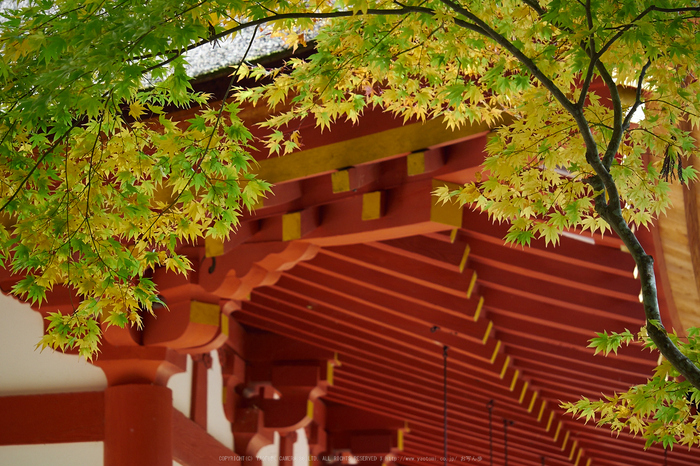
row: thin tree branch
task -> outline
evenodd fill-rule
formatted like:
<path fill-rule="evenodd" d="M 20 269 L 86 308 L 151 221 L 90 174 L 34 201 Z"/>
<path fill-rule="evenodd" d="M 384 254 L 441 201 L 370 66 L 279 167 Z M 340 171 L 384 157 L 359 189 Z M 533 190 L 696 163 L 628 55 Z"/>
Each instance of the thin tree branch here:
<path fill-rule="evenodd" d="M 397 53 L 392 56 L 393 60 L 394 59 L 401 55 L 405 53 L 407 53 L 417 48 L 422 47 L 423 47 L 432 36 L 443 27 L 443 26 L 442 22 L 438 27 L 434 29 L 426 36 L 425 40 L 414 46 Z"/>
<path fill-rule="evenodd" d="M 25 184 L 41 164 L 46 157 L 56 149 L 76 126 L 75 122 L 73 126 L 72 126 L 63 134 L 46 150 L 36 162 L 32 168 L 23 179 L 15 191 L 4 204 L 0 208 L 0 212 L 4 211 L 11 202 L 16 198 L 23 188 Z"/>
<path fill-rule="evenodd" d="M 207 142 L 206 147 L 199 159 L 193 167 L 192 172 L 187 183 L 188 188 L 195 175 L 199 171 L 199 167 L 209 151 L 211 143 L 220 123 L 226 103 L 227 98 L 231 91 L 236 80 L 239 69 L 246 59 L 249 52 L 254 42 L 256 35 L 256 31 L 254 31 L 249 42 L 243 57 L 238 64 L 237 67 L 231 75 L 231 78 L 221 102 L 221 106 L 218 113 L 216 121 Z M 172 201 L 168 206 L 161 210 L 143 235 L 145 237 L 153 228 L 163 215 L 175 206 L 187 188 L 183 188 Z"/>
<path fill-rule="evenodd" d="M 523 0 L 523 2 L 534 10 L 539 16 L 543 16 L 546 12 L 546 10 L 541 6 L 539 4 L 537 0 Z"/>
<path fill-rule="evenodd" d="M 451 0 L 439 0 L 445 5 L 457 13 L 462 15 L 469 19 L 474 24 L 472 24 L 456 18 L 454 23 L 479 33 L 493 40 L 505 49 L 515 58 L 523 64 L 545 87 L 564 108 L 571 113 L 576 111 L 575 106 L 549 77 L 544 74 L 534 62 L 511 42 L 492 28 L 486 23 L 478 17 Z"/>
<path fill-rule="evenodd" d="M 700 7 L 669 8 L 663 8 L 652 5 L 639 14 L 629 23 L 623 26 L 621 26 L 617 33 L 612 36 L 603 46 L 599 52 L 599 55 L 602 56 L 623 34 L 633 27 L 635 27 L 637 22 L 649 14 L 654 11 L 666 13 L 671 13 L 696 12 L 700 12 Z"/>
<path fill-rule="evenodd" d="M 676 108 L 674 109 L 680 110 L 687 114 L 691 116 L 700 117 L 700 114 L 691 112 L 689 109 L 683 108 L 676 104 L 663 99 L 664 98 L 658 98 L 656 99 L 647 99 L 643 102 L 647 103 L 651 103 L 656 102 L 661 103 L 669 107 Z"/>
<path fill-rule="evenodd" d="M 652 62 L 650 58 L 642 69 L 639 77 L 636 89 L 635 97 L 635 101 L 632 107 L 628 111 L 622 125 L 623 132 L 626 132 L 628 130 L 635 112 L 637 111 L 641 104 L 642 91 L 644 79 L 646 73 Z"/>
<path fill-rule="evenodd" d="M 583 109 L 593 77 L 594 72 L 598 58 L 596 51 L 594 28 L 594 24 L 592 14 L 590 0 L 587 0 L 586 4 L 584 7 L 586 12 L 586 16 L 589 32 L 588 46 L 582 44 L 582 48 L 586 51 L 590 59 L 590 61 L 584 81 L 581 88 L 581 93 L 577 105 L 582 109 Z"/>
<path fill-rule="evenodd" d="M 607 146 L 602 162 L 606 172 L 610 169 L 612 163 L 621 143 L 624 131 L 622 121 L 622 105 L 616 83 L 602 61 L 596 59 L 596 65 L 597 69 L 608 89 L 613 107 L 613 132 L 610 141 Z"/>

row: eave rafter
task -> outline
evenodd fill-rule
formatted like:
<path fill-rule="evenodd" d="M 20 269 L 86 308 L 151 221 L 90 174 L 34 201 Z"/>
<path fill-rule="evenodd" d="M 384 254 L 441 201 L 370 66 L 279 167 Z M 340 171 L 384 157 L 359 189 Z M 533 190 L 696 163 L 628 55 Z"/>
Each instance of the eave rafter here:
<path fill-rule="evenodd" d="M 379 359 L 379 364 L 386 366 L 399 356 L 412 359 L 421 357 L 403 353 L 399 350 L 386 355 L 380 351 L 390 345 L 387 336 L 375 332 L 365 336 L 366 340 L 362 340 L 360 335 L 355 343 L 348 339 L 348 335 L 368 332 L 365 327 L 351 328 L 342 325 L 342 321 L 332 314 L 328 315 L 328 309 L 319 309 L 316 319 L 327 319 L 335 323 L 319 324 L 318 328 L 308 327 L 311 321 L 317 322 L 311 314 L 304 317 L 303 303 L 308 301 L 301 300 L 297 309 L 285 311 L 284 307 L 290 300 L 290 296 L 283 296 L 273 290 L 279 287 L 288 287 L 290 294 L 299 290 L 299 281 L 291 278 L 304 273 L 305 268 L 324 268 L 316 262 L 324 263 L 325 256 L 333 257 L 333 254 L 319 256 L 312 262 L 296 268 L 285 275 L 289 275 L 289 281 L 284 276 L 273 289 L 257 291 L 252 295 L 250 304 L 244 303 L 241 311 L 242 315 L 238 317 L 241 321 L 250 325 L 263 326 L 274 331 L 284 331 L 282 324 L 289 330 L 296 328 L 306 321 L 307 334 L 303 337 L 321 345 L 330 345 L 342 354 L 358 354 L 365 359 Z M 459 367 L 458 373 L 469 372 L 473 374 L 480 370 L 480 383 L 493 386 L 486 396 L 493 396 L 495 387 L 502 387 L 506 404 L 512 404 L 517 398 L 517 404 L 521 404 L 528 417 L 532 411 L 538 410 L 535 416 L 541 420 L 545 410 L 541 401 L 538 405 L 536 392 L 528 387 L 528 383 L 518 378 L 516 369 L 505 364 L 507 356 L 498 353 L 498 344 L 488 332 L 482 340 L 482 345 L 493 344 L 487 367 L 471 361 L 463 367 L 459 351 L 450 360 Z M 396 375 L 391 385 L 398 386 L 404 383 L 408 373 L 425 372 L 424 377 L 434 377 L 435 369 L 440 367 L 440 344 L 432 346 L 434 356 L 438 356 L 432 367 L 422 365 L 413 361 L 401 371 L 401 375 Z M 355 290 L 362 281 L 355 274 L 334 286 L 336 290 L 351 289 Z M 342 368 L 338 370 L 336 378 L 338 384 L 345 383 L 342 375 L 353 366 L 346 364 L 347 369 Z M 276 303 L 268 302 L 269 306 L 262 306 L 260 302 L 265 301 L 270 293 L 277 294 L 279 299 Z M 437 416 L 431 410 L 435 407 L 428 401 L 429 410 L 419 416 L 424 419 Z M 333 388 L 328 396 L 334 396 L 342 394 L 341 388 Z M 339 270 L 335 265 L 325 263 L 326 273 L 332 270 Z M 474 381 L 464 382 L 462 385 L 464 390 L 469 390 Z M 377 284 L 379 278 L 375 275 L 366 279 Z M 395 278 L 398 272 L 394 270 L 385 275 Z M 375 404 L 374 408 L 387 409 L 387 405 Z M 306 291 L 310 299 L 318 295 L 314 292 Z M 376 341 L 384 337 L 379 349 L 376 348 Z M 300 312 L 299 323 L 292 322 Z M 371 402 L 362 404 L 363 407 L 372 406 Z M 318 281 L 322 277 L 307 277 Z M 459 383 L 460 379 L 458 375 L 453 383 Z M 487 329 L 492 330 L 492 324 L 487 324 Z M 319 337 L 319 333 L 324 333 L 328 336 Z M 390 295 L 389 291 L 391 287 L 387 287 L 385 291 Z M 467 301 L 465 291 L 462 300 Z M 376 271 L 381 267 L 376 266 L 372 269 Z M 328 286 L 328 280 L 324 280 L 325 286 Z M 319 304 L 316 303 L 307 307 L 314 307 Z M 475 294 L 471 299 L 479 299 Z M 441 334 L 436 334 L 434 338 L 439 338 Z M 361 397 L 368 396 L 366 392 Z M 439 421 L 439 414 L 435 420 Z M 399 322 L 395 326 L 400 327 Z M 349 344 L 343 343 L 348 340 Z"/>
<path fill-rule="evenodd" d="M 384 353 L 397 339 L 390 335 L 401 328 L 401 322 L 392 321 L 393 330 L 379 331 L 371 325 L 369 315 L 382 322 L 380 315 L 366 313 L 357 327 L 343 325 L 353 314 L 342 315 L 363 286 L 387 297 L 376 295 L 366 303 L 383 302 L 386 308 L 392 300 L 400 314 L 400 298 L 410 301 L 411 292 L 397 294 L 395 280 L 403 280 L 406 286 L 423 287 L 464 299 L 464 310 L 470 301 L 491 295 L 490 282 L 479 279 L 479 247 L 467 247 L 470 237 L 463 229 L 450 241 L 449 234 L 431 233 L 407 238 L 323 248 L 315 258 L 285 273 L 275 287 L 256 290 L 249 305 L 244 303 L 240 319 L 248 324 L 280 332 L 296 332 L 302 324 L 308 330 L 303 339 L 339 350 L 344 365 L 336 371 L 336 385 L 329 389 L 328 399 L 395 416 L 407 415 L 406 403 L 413 398 L 411 409 L 417 411 L 409 421 L 414 433 L 423 428 L 415 422 L 429 422 L 420 439 L 430 434 L 439 439 L 441 418 L 436 413 L 435 399 L 440 395 L 440 344 L 432 353 L 432 364 L 393 364 L 395 371 L 387 370 L 388 364 L 401 350 Z M 510 289 L 507 282 L 496 296 L 509 292 L 514 299 L 502 301 L 492 308 L 487 298 L 483 300 L 478 322 L 487 323 L 488 332 L 485 341 L 494 352 L 486 369 L 491 375 L 482 376 L 478 363 L 461 361 L 458 349 L 452 361 L 460 374 L 449 378 L 458 391 L 473 392 L 477 384 L 485 389 L 480 400 L 455 398 L 454 409 L 483 414 L 485 403 L 490 399 L 507 406 L 511 417 L 516 405 L 522 414 L 519 423 L 542 431 L 541 435 L 551 442 L 551 464 L 587 464 L 596 445 L 578 440 L 578 424 L 563 417 L 557 406 L 561 396 L 577 396 L 583 385 L 591 390 L 620 389 L 643 376 L 654 363 L 634 351 L 625 352 L 620 360 L 613 360 L 611 369 L 600 368 L 601 357 L 593 358 L 587 350 L 567 341 L 569 334 L 560 331 L 563 343 L 547 346 L 543 337 L 557 334 L 557 327 L 572 327 L 570 333 L 585 342 L 585 331 L 573 331 L 574 327 L 560 316 L 549 328 L 527 327 L 528 320 L 514 318 L 514 306 L 520 298 L 518 288 Z M 599 273 L 608 274 L 627 285 L 627 293 L 615 297 L 634 304 L 634 284 L 629 271 L 599 263 L 590 267 Z M 554 254 L 535 252 L 548 275 L 539 279 L 557 286 L 556 270 L 568 259 L 565 250 Z M 420 448 L 412 443 L 408 434 L 406 450 L 427 455 L 439 446 L 422 439 Z M 585 287 L 597 296 L 611 298 L 605 283 L 587 281 Z M 422 322 L 418 327 L 404 329 L 401 346 L 420 345 L 406 337 L 411 331 L 426 332 Z M 585 314 L 598 312 L 595 295 L 590 302 L 571 312 Z M 483 425 L 470 427 L 473 436 L 484 435 Z M 618 325 L 626 320 L 609 314 L 609 323 Z M 476 380 L 460 379 L 466 370 L 477 375 Z M 423 316 L 434 315 L 439 306 L 423 310 Z M 337 347 L 353 335 L 357 340 L 343 348 Z M 604 372 L 599 376 L 585 375 L 595 367 Z M 409 360 L 422 357 L 414 351 L 406 353 Z M 420 277 L 421 266 L 431 271 L 428 277 Z M 451 251 L 440 253 L 435 244 L 442 244 Z M 538 464 L 539 456 L 533 455 L 526 464 Z M 297 323 L 287 320 L 289 315 L 302 316 Z M 470 282 L 473 271 L 477 272 L 476 287 Z M 484 241 L 482 236 L 481 245 L 495 245 L 496 241 Z M 613 248 L 608 253 L 619 254 L 624 259 L 624 253 Z M 431 335 L 439 344 L 442 332 Z M 542 300 L 531 300 L 531 306 L 542 305 Z M 473 320 L 465 319 L 463 324 L 475 326 Z M 319 322 L 318 327 L 309 328 L 310 321 Z M 456 427 L 454 436 L 466 435 Z M 468 300 L 465 287 L 474 294 Z M 470 446 L 476 448 L 473 437 L 469 437 Z M 291 302 L 296 308 L 284 310 Z M 588 327 L 595 329 L 593 318 Z M 479 351 L 469 350 L 473 356 Z"/>

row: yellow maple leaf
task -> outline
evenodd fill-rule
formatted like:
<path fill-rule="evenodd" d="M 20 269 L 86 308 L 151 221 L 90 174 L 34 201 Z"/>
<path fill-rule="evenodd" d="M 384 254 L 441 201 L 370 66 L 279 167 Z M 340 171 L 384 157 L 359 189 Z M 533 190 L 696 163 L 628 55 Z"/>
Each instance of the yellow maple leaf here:
<path fill-rule="evenodd" d="M 140 102 L 139 101 L 135 101 L 129 105 L 129 115 L 136 119 L 139 119 L 146 111 L 146 107 Z"/>

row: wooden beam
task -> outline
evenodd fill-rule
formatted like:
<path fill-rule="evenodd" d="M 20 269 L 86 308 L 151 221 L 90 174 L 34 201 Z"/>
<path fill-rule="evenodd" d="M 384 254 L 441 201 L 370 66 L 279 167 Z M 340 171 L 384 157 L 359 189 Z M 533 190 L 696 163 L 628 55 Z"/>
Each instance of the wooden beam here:
<path fill-rule="evenodd" d="M 303 330 L 294 325 L 293 320 L 287 319 L 280 313 L 272 313 L 268 315 L 262 315 L 256 311 L 261 310 L 257 307 L 247 312 L 243 311 L 239 318 L 242 323 L 282 334 L 287 334 L 294 337 L 332 351 L 339 351 L 343 362 L 348 359 L 381 368 L 376 372 L 384 370 L 399 371 L 397 377 L 408 377 L 413 375 L 419 377 L 435 378 L 441 364 L 438 350 L 433 361 L 422 361 L 413 357 L 409 358 L 403 357 L 397 358 L 397 353 L 404 354 L 394 349 L 382 349 L 380 345 L 366 345 L 364 341 L 359 348 L 357 339 L 350 338 L 343 341 L 337 341 L 343 336 L 336 332 L 323 331 L 323 334 L 318 334 L 320 330 L 312 326 L 308 326 Z M 471 386 L 474 382 L 468 383 L 464 379 L 478 378 L 479 382 L 485 389 L 492 387 L 498 389 L 502 388 L 502 382 L 496 373 L 492 375 L 486 365 L 473 366 L 460 359 L 455 361 L 456 367 L 460 367 L 464 370 L 455 380 L 466 388 Z M 436 350 L 440 349 L 436 344 Z"/>
<path fill-rule="evenodd" d="M 479 282 L 483 286 L 506 291 L 516 296 L 521 296 L 539 301 L 547 305 L 554 305 L 562 308 L 575 310 L 589 315 L 593 318 L 616 318 L 626 321 L 630 325 L 637 325 L 642 311 L 638 303 L 631 302 L 626 300 L 616 299 L 585 292 L 574 288 L 563 286 L 554 286 L 546 281 L 511 271 L 505 267 L 494 267 L 490 264 L 474 262 L 472 266 L 477 273 Z"/>
<path fill-rule="evenodd" d="M 427 148 L 443 145 L 455 140 L 477 136 L 489 130 L 488 126 L 484 124 L 467 125 L 456 131 L 449 130 L 441 120 L 431 120 L 424 123 L 410 124 L 368 135 L 333 143 L 287 155 L 283 157 L 260 160 L 257 172 L 258 177 L 272 183 L 279 183 L 290 180 L 306 178 L 341 169 L 401 155 Z"/>
<path fill-rule="evenodd" d="M 433 172 L 444 166 L 443 151 L 441 150 L 427 150 L 425 151 L 419 151 L 408 154 L 406 158 L 407 176 L 415 176 Z"/>
<path fill-rule="evenodd" d="M 255 243 L 241 245 L 218 259 L 214 267 L 200 273 L 198 285 L 206 292 L 221 298 L 232 300 L 246 299 L 252 290 L 259 286 L 271 285 L 279 278 L 281 271 L 291 268 L 298 262 L 312 259 L 318 251 L 318 247 L 307 242 L 294 241 L 282 242 L 275 241 L 270 243 Z M 171 277 L 171 281 L 176 279 L 163 271 L 159 273 L 164 280 Z M 182 293 L 181 289 L 174 292 Z"/>
<path fill-rule="evenodd" d="M 287 213 L 287 214 L 282 215 L 281 241 L 290 241 L 300 239 L 318 227 L 319 223 L 319 213 L 317 208 L 309 208 L 300 211 Z"/>
<path fill-rule="evenodd" d="M 532 241 L 531 245 L 521 249 L 526 253 L 536 255 L 547 256 L 578 267 L 585 267 L 617 274 L 627 277 L 631 274 L 634 268 L 634 262 L 630 254 L 622 251 L 617 247 L 611 247 L 588 243 L 561 236 L 559 245 L 555 247 L 545 245 L 543 240 Z M 464 236 L 477 238 L 500 245 L 505 243 L 503 239 L 507 235 L 508 224 L 491 222 L 487 215 L 465 209 L 461 232 Z"/>
<path fill-rule="evenodd" d="M 379 312 L 371 308 L 355 306 L 355 311 L 350 311 L 330 303 L 324 303 L 314 300 L 312 305 L 308 299 L 291 291 L 275 288 L 253 293 L 251 303 L 282 310 L 287 313 L 305 318 L 311 323 L 319 325 L 330 324 L 334 330 L 344 329 L 350 335 L 394 344 L 407 350 L 421 350 L 432 356 L 436 346 L 436 338 L 440 338 L 442 343 L 453 345 L 477 360 L 484 361 L 489 359 L 495 343 L 487 345 L 446 332 L 431 332 L 430 327 Z"/>
<path fill-rule="evenodd" d="M 104 440 L 104 415 L 105 411 L 104 392 L 82 392 L 51 394 L 12 396 L 0 397 L 0 410 L 2 422 L 0 422 L 0 445 L 18 445 L 100 441 Z"/>
<path fill-rule="evenodd" d="M 221 334 L 222 313 L 219 304 L 187 299 L 175 302 L 175 296 L 170 296 L 169 290 L 164 290 L 167 306 L 157 310 L 154 316 L 146 315 L 143 333 L 143 345 L 164 345 L 174 349 L 196 348 L 207 344 Z M 189 287 L 193 292 L 197 291 L 195 287 Z"/>
<path fill-rule="evenodd" d="M 384 215 L 370 221 L 363 219 L 363 195 L 359 194 L 326 204 L 322 208 L 322 222 L 320 227 L 305 236 L 304 240 L 323 246 L 328 246 L 363 243 L 451 229 L 456 220 L 461 214 L 461 210 L 452 212 L 445 209 L 434 208 L 433 181 L 427 178 L 422 178 L 405 183 L 385 191 L 386 202 L 384 206 Z"/>
<path fill-rule="evenodd" d="M 449 270 L 448 268 L 423 262 L 378 246 L 384 243 L 371 243 L 367 244 L 353 245 L 325 248 L 320 251 L 321 256 L 330 256 L 382 272 L 421 286 L 428 286 L 445 293 L 449 293 L 461 297 L 465 297 L 469 289 L 473 272 L 468 269 L 463 272 Z M 465 245 L 456 244 L 454 248 L 463 250 Z"/>
<path fill-rule="evenodd" d="M 331 173 L 331 179 L 332 191 L 334 194 L 357 190 L 371 183 L 376 182 L 379 175 L 378 170 L 378 164 L 369 164 L 353 167 L 344 168 Z"/>
<path fill-rule="evenodd" d="M 444 294 L 442 302 L 436 304 L 420 297 L 408 296 L 400 292 L 340 274 L 329 269 L 320 268 L 310 264 L 304 264 L 281 278 L 283 287 L 292 288 L 288 284 L 292 281 L 300 282 L 306 288 L 315 284 L 317 289 L 324 289 L 334 294 L 342 295 L 354 301 L 359 301 L 365 304 L 391 310 L 395 313 L 403 313 L 427 323 L 428 329 L 436 325 L 441 328 L 460 331 L 466 327 L 473 328 L 470 324 L 474 322 L 474 318 L 480 306 L 478 298 L 466 299 L 466 294 L 461 300 L 455 296 Z M 483 337 L 483 332 L 477 332 L 474 337 Z M 412 284 L 405 283 L 400 287 L 404 289 Z M 471 335 L 471 331 L 467 330 L 465 335 Z"/>
<path fill-rule="evenodd" d="M 633 277 L 632 270 L 625 276 L 615 273 L 578 266 L 550 255 L 533 254 L 526 248 L 504 245 L 500 245 L 490 241 L 485 241 L 481 238 L 469 238 L 468 242 L 471 248 L 471 257 L 474 261 L 477 257 L 483 263 L 501 263 L 510 270 L 516 270 L 549 281 L 555 286 L 562 285 L 581 289 L 585 291 L 630 301 L 637 302 L 640 286 L 638 280 Z M 576 259 L 576 256 L 567 256 L 567 259 Z M 611 254 L 613 261 L 616 254 Z"/>
<path fill-rule="evenodd" d="M 442 446 L 442 414 L 440 410 L 436 410 L 434 405 L 424 411 L 417 408 L 413 402 L 406 403 L 390 401 L 384 402 L 385 398 L 382 393 L 364 393 L 356 398 L 352 393 L 356 390 L 350 387 L 333 389 L 327 398 L 359 407 L 373 408 L 394 416 L 402 414 L 408 419 L 412 434 L 421 437 L 419 442 L 411 442 L 409 438 L 405 439 L 406 448 L 412 447 L 429 455 L 431 446 L 441 452 Z M 484 418 L 485 412 L 481 412 L 480 416 L 451 418 L 449 434 L 451 441 L 451 449 L 453 453 L 464 454 L 470 449 L 478 448 L 488 450 L 488 427 L 477 421 Z M 541 429 L 529 424 L 517 423 L 518 428 L 513 431 L 513 435 L 509 440 L 511 447 L 520 452 L 530 451 L 534 457 L 534 452 L 544 452 L 554 457 L 562 453 L 550 440 L 549 445 L 541 441 L 544 434 Z M 539 446 L 532 446 L 536 440 Z"/>
<path fill-rule="evenodd" d="M 435 372 L 429 375 L 417 371 L 413 373 L 404 371 L 399 367 L 392 367 L 375 360 L 368 360 L 356 355 L 343 355 L 344 365 L 336 371 L 336 377 L 352 377 L 362 380 L 376 380 L 379 386 L 394 387 L 400 387 L 406 391 L 413 391 L 419 394 L 424 393 L 431 396 L 439 398 L 443 390 L 442 381 L 437 378 Z M 465 406 L 474 403 L 484 407 L 491 398 L 507 406 L 512 401 L 514 396 L 504 382 L 494 382 L 466 373 L 451 376 L 451 383 L 459 393 L 463 393 L 470 401 L 465 401 Z"/>
<path fill-rule="evenodd" d="M 592 349 L 583 346 L 576 348 L 570 348 L 555 341 L 545 342 L 534 342 L 528 334 L 509 329 L 503 329 L 500 335 L 503 341 L 508 347 L 509 354 L 545 361 L 554 365 L 569 365 L 583 371 L 599 370 L 617 379 L 624 374 L 626 380 L 648 376 L 655 366 L 655 358 L 648 357 L 649 351 L 644 352 L 641 346 L 627 348 L 628 357 L 624 359 L 616 358 L 612 356 L 602 361 L 600 355 L 594 357 Z"/>
<path fill-rule="evenodd" d="M 308 321 L 302 317 L 292 316 L 280 310 L 265 306 L 252 302 L 245 302 L 239 320 L 244 323 L 248 322 L 250 318 L 261 319 L 289 326 L 298 325 L 301 321 L 305 322 L 305 332 L 307 341 L 317 341 L 321 340 L 331 344 L 335 350 L 343 353 L 354 351 L 361 354 L 370 355 L 375 355 L 384 359 L 390 364 L 396 364 L 401 360 L 408 369 L 421 367 L 427 369 L 436 363 L 429 362 L 424 359 L 429 352 L 428 348 L 418 348 L 411 346 L 401 345 L 388 339 L 380 340 L 367 334 L 350 333 L 350 328 L 345 326 L 339 328 Z M 454 363 L 474 373 L 479 373 L 483 376 L 497 378 L 490 363 L 480 361 L 469 355 L 465 354 L 453 357 Z M 435 343 L 433 346 L 436 357 L 441 347 Z"/>
<path fill-rule="evenodd" d="M 441 399 L 443 392 L 442 387 L 436 386 L 413 386 L 409 388 L 404 385 L 397 379 L 390 379 L 386 377 L 379 379 L 362 374 L 360 367 L 355 370 L 339 370 L 339 386 L 349 383 L 356 385 L 365 385 L 377 393 L 396 393 L 399 400 L 406 399 L 416 400 L 416 407 L 424 406 L 430 412 L 435 413 L 435 401 Z M 449 403 L 460 408 L 458 417 L 465 416 L 477 419 L 483 416 L 483 412 L 488 402 L 491 398 L 473 394 L 465 389 L 449 388 Z M 529 423 L 534 423 L 534 418 L 520 409 L 509 413 L 516 422 Z M 515 400 L 511 393 L 508 399 L 499 401 L 499 406 L 510 406 Z M 475 425 L 475 429 L 486 429 L 483 425 L 479 426 Z M 415 402 L 408 403 L 413 406 Z"/>
<path fill-rule="evenodd" d="M 173 444 L 173 459 L 184 466 L 221 466 L 222 464 L 234 466 L 240 466 L 242 458 L 213 437 L 202 427 L 189 419 L 179 411 L 173 409 L 172 414 Z"/>
<path fill-rule="evenodd" d="M 484 297 L 489 316 L 493 313 L 500 315 L 502 319 L 512 318 L 532 323 L 541 329 L 540 333 L 544 336 L 551 336 L 561 332 L 573 337 L 571 341 L 581 341 L 581 337 L 587 340 L 603 329 L 621 329 L 638 323 L 612 317 L 593 317 L 581 310 L 561 307 L 553 303 L 544 306 L 541 300 L 515 293 L 510 294 L 506 286 L 491 287 L 483 286 L 480 290 Z"/>
<path fill-rule="evenodd" d="M 322 273 L 328 277 L 325 283 L 336 283 L 335 290 L 342 290 L 361 288 L 381 292 L 390 297 L 412 302 L 424 307 L 431 308 L 456 317 L 462 320 L 472 320 L 478 304 L 479 297 L 475 296 L 471 299 L 467 299 L 467 293 L 470 277 L 463 282 L 463 292 L 459 294 L 455 293 L 447 293 L 441 289 L 421 283 L 416 280 L 408 280 L 394 273 L 387 273 L 383 270 L 337 256 L 322 253 L 296 270 L 291 271 L 290 275 Z M 344 284 L 337 283 L 341 280 L 345 280 Z"/>
<path fill-rule="evenodd" d="M 208 370 L 212 368 L 212 359 L 209 353 L 192 355 L 192 369 L 191 388 L 190 419 L 206 430 L 207 425 L 208 403 Z"/>

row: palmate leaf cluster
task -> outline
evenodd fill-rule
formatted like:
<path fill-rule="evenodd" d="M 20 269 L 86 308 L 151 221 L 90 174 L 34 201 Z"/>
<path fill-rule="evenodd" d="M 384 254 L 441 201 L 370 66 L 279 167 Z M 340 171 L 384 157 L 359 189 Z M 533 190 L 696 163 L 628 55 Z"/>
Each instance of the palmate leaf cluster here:
<path fill-rule="evenodd" d="M 700 437 L 697 432 L 700 427 L 700 392 L 687 381 L 679 377 L 679 373 L 668 360 L 662 359 L 651 378 L 644 384 L 634 386 L 627 392 L 608 395 L 599 400 L 591 400 L 585 397 L 574 403 L 569 402 L 561 404 L 564 409 L 587 422 L 591 421 L 600 426 L 607 425 L 616 433 L 627 431 L 645 438 L 647 447 L 660 442 L 664 448 L 672 448 L 676 444 L 691 447 L 700 445 Z M 610 332 L 599 333 L 589 346 L 606 355 L 612 352 L 616 353 L 622 344 L 642 343 L 649 349 L 655 348 L 644 328 L 636 336 L 626 329 L 623 333 Z M 700 364 L 700 329 L 691 329 L 688 333 L 687 342 L 680 343 L 679 337 L 674 333 L 671 338 L 695 364 Z"/>
<path fill-rule="evenodd" d="M 439 118 L 450 128 L 482 123 L 492 127 L 484 167 L 475 180 L 456 192 L 438 188 L 436 195 L 488 212 L 493 220 L 510 222 L 507 241 L 527 245 L 536 237 L 555 244 L 564 230 L 599 232 L 610 229 L 620 236 L 639 266 L 648 336 L 669 361 L 648 384 L 606 401 L 571 406 L 571 412 L 602 415 L 602 422 L 631 429 L 654 441 L 668 442 L 669 434 L 685 443 L 686 430 L 659 430 L 655 420 L 670 426 L 694 422 L 694 411 L 681 401 L 700 387 L 694 339 L 689 344 L 667 334 L 660 322 L 652 260 L 638 242 L 632 229 L 648 225 L 669 207 L 668 189 L 674 178 L 690 181 L 696 176 L 687 159 L 696 150 L 690 132 L 700 124 L 700 3 L 696 0 L 479 0 L 257 0 L 148 0 L 29 0 L 3 12 L 0 24 L 0 199 L 2 260 L 22 278 L 13 291 L 27 300 L 42 301 L 50 289 L 63 285 L 79 295 L 72 314 L 50 314 L 49 330 L 40 345 L 61 349 L 75 347 L 86 357 L 95 353 L 101 323 L 118 324 L 137 323 L 159 301 L 148 271 L 161 267 L 184 273 L 191 264 L 176 251 L 179 244 L 230 234 L 242 209 L 253 205 L 269 186 L 250 174 L 252 136 L 238 115 L 240 106 L 267 105 L 272 117 L 262 124 L 269 132 L 263 143 L 272 153 L 287 153 L 300 148 L 299 119 L 310 119 L 326 131 L 340 118 L 356 122 L 367 107 L 379 107 L 408 122 Z M 279 70 L 244 63 L 231 69 L 232 79 L 260 80 L 260 85 L 236 88 L 234 102 L 216 103 L 189 87 L 185 51 L 264 25 L 293 48 L 306 42 L 308 32 L 314 30 L 316 51 L 307 60 L 291 59 Z M 631 338 L 626 334 L 600 334 L 595 346 L 607 352 Z M 171 121 L 169 111 L 201 105 L 188 121 Z M 689 381 L 675 383 L 676 370 Z"/>
<path fill-rule="evenodd" d="M 34 303 L 42 303 L 49 291 L 62 285 L 77 294 L 71 314 L 50 313 L 48 330 L 39 346 L 63 349 L 76 348 L 82 356 L 93 357 L 99 343 L 100 323 L 141 325 L 143 315 L 161 301 L 148 273 L 159 266 L 183 274 L 191 267 L 187 258 L 176 251 L 177 245 L 196 242 L 204 237 L 225 238 L 236 227 L 242 208 L 252 207 L 269 186 L 251 175 L 250 134 L 238 116 L 238 107 L 232 103 L 216 108 L 207 108 L 209 97 L 192 91 L 181 54 L 190 44 L 210 34 L 208 26 L 222 6 L 201 7 L 197 2 L 155 1 L 150 2 L 56 1 L 23 2 L 16 8 L 3 11 L 0 26 L 0 206 L 3 222 L 0 228 L 0 249 L 5 266 L 20 277 L 12 292 Z M 194 106 L 203 108 L 185 121 L 173 121 L 166 110 Z"/>

